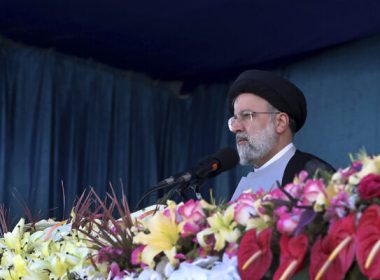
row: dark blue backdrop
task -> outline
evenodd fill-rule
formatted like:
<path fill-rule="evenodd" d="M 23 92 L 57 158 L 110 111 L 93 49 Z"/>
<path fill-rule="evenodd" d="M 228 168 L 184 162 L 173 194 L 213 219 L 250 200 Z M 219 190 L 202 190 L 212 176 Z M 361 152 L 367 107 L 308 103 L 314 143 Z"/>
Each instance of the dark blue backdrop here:
<path fill-rule="evenodd" d="M 55 49 L 64 53 L 92 59 L 126 70 L 130 70 L 146 74 L 153 78 L 167 81 L 178 80 L 187 82 L 187 88 L 203 83 L 224 82 L 248 67 L 274 67 L 296 61 L 326 48 L 375 34 L 380 32 L 380 0 L 321 0 L 315 1 L 293 0 L 284 1 L 272 0 L 216 0 L 184 1 L 168 0 L 164 2 L 147 0 L 133 1 L 107 0 L 56 0 L 52 1 L 38 0 L 0 0 L 0 34 L 17 41 L 36 46 Z"/>
<path fill-rule="evenodd" d="M 141 74 L 120 71 L 92 62 L 88 62 L 54 52 L 22 46 L 1 38 L 0 48 L 0 200 L 16 214 L 23 212 L 16 200 L 24 199 L 35 213 L 40 212 L 42 217 L 53 216 L 60 217 L 63 210 L 61 187 L 63 181 L 67 202 L 66 215 L 75 196 L 88 186 L 92 186 L 102 195 L 111 183 L 118 188 L 123 181 L 124 189 L 132 206 L 143 193 L 161 179 L 192 166 L 201 158 L 225 146 L 234 146 L 233 138 L 226 126 L 227 113 L 226 94 L 229 83 L 201 85 L 189 96 L 179 95 L 180 83 L 154 81 Z M 305 93 L 309 106 L 309 115 L 306 125 L 296 138 L 297 148 L 319 155 L 336 166 L 344 166 L 349 163 L 348 152 L 356 152 L 363 146 L 371 153 L 380 153 L 379 138 L 380 37 L 374 37 L 330 50 L 295 64 L 273 70 L 295 82 Z M 206 185 L 214 188 L 215 196 L 219 199 L 228 199 L 245 170 L 239 167 L 220 176 Z"/>

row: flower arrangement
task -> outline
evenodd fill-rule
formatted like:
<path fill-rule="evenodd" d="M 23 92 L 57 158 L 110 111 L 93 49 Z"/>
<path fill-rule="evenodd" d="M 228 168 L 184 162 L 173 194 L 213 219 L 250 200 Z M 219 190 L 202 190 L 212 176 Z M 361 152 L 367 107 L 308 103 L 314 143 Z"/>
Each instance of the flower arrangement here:
<path fill-rule="evenodd" d="M 82 279 L 85 277 L 96 277 L 99 273 L 95 270 L 88 257 L 92 252 L 85 243 L 82 236 L 76 231 L 71 228 L 71 225 L 65 222 L 56 222 L 52 220 L 43 220 L 33 225 L 26 225 L 24 219 L 21 219 L 11 233 L 7 232 L 0 240 L 0 254 L 1 258 L 0 275 L 0 279 Z"/>
<path fill-rule="evenodd" d="M 139 215 L 131 215 L 124 194 L 120 203 L 113 190 L 103 202 L 93 190 L 86 196 L 82 195 L 73 210 L 72 218 L 65 222 L 44 221 L 27 226 L 22 219 L 12 232 L 6 232 L 0 240 L 0 254 L 1 260 L 0 279 L 84 279 L 176 279 L 289 279 L 300 273 L 309 275 L 310 279 L 365 279 L 380 279 L 380 259 L 378 255 L 380 248 L 380 156 L 361 155 L 349 167 L 339 170 L 329 178 L 311 178 L 304 170 L 290 184 L 276 188 L 266 193 L 260 190 L 256 193 L 244 192 L 237 200 L 218 205 L 213 201 L 209 203 L 202 200 L 190 200 L 184 203 L 167 202 L 167 206 Z"/>

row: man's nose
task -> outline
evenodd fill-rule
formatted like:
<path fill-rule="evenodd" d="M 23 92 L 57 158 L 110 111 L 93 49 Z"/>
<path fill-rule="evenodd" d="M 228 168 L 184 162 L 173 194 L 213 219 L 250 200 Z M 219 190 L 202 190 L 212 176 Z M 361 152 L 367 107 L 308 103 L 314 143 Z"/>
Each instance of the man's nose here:
<path fill-rule="evenodd" d="M 233 121 L 230 127 L 230 131 L 236 134 L 236 133 L 244 131 L 244 127 L 240 122 L 239 120 L 235 120 L 234 123 Z"/>

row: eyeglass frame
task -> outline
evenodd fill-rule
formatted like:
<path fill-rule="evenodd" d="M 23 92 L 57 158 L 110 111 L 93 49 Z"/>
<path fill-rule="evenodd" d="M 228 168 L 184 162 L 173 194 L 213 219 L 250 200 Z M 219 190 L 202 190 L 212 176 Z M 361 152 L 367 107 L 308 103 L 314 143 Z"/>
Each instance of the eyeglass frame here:
<path fill-rule="evenodd" d="M 240 125 L 241 124 L 244 122 L 248 121 L 249 118 L 251 122 L 258 114 L 279 114 L 282 112 L 278 111 L 265 111 L 267 112 L 262 111 L 260 112 L 247 110 L 243 110 L 236 114 L 234 115 L 228 119 L 228 126 L 230 130 L 231 131 L 232 131 L 232 127 L 235 121 L 239 121 Z"/>

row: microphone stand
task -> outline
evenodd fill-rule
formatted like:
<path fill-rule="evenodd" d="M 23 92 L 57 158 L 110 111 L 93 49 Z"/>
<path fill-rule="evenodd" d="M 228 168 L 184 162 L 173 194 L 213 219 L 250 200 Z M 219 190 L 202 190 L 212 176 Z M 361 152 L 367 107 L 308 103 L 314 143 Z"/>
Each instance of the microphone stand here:
<path fill-rule="evenodd" d="M 185 201 L 190 199 L 184 194 L 184 192 L 185 190 L 190 189 L 195 193 L 196 197 L 198 200 L 202 199 L 202 194 L 201 196 L 200 189 L 202 185 L 203 185 L 207 178 L 199 178 L 199 179 L 194 182 L 194 183 L 190 185 L 189 183 L 184 187 L 182 187 L 178 188 L 181 196 L 184 200 Z"/>
<path fill-rule="evenodd" d="M 190 199 L 188 196 L 187 194 L 186 196 L 185 189 L 186 191 L 189 187 L 190 189 L 189 182 L 183 182 L 180 186 L 175 189 L 174 192 L 178 194 L 184 202 L 185 201 L 186 201 Z M 170 197 L 171 197 L 174 195 L 172 194 Z"/>
<path fill-rule="evenodd" d="M 155 192 L 161 190 L 168 188 L 173 188 L 176 187 L 175 191 L 176 193 L 180 195 L 183 201 L 185 201 L 189 200 L 189 197 L 183 192 L 188 189 L 189 189 L 193 190 L 195 194 L 197 199 L 202 199 L 202 197 L 199 191 L 201 186 L 206 180 L 206 178 L 201 178 L 203 179 L 199 179 L 194 183 L 190 185 L 190 183 L 185 181 L 185 182 L 181 181 L 177 182 L 173 180 L 169 183 L 165 181 L 153 187 L 143 194 L 143 195 L 139 200 L 136 205 L 135 210 L 138 210 L 138 208 L 143 201 L 150 195 Z"/>
<path fill-rule="evenodd" d="M 173 187 L 183 182 L 178 182 L 174 181 L 170 183 L 168 183 L 164 182 L 157 185 L 153 187 L 143 194 L 143 195 L 139 200 L 136 205 L 135 210 L 138 210 L 138 208 L 145 198 L 146 198 L 151 194 L 157 191 L 171 187 Z"/>

